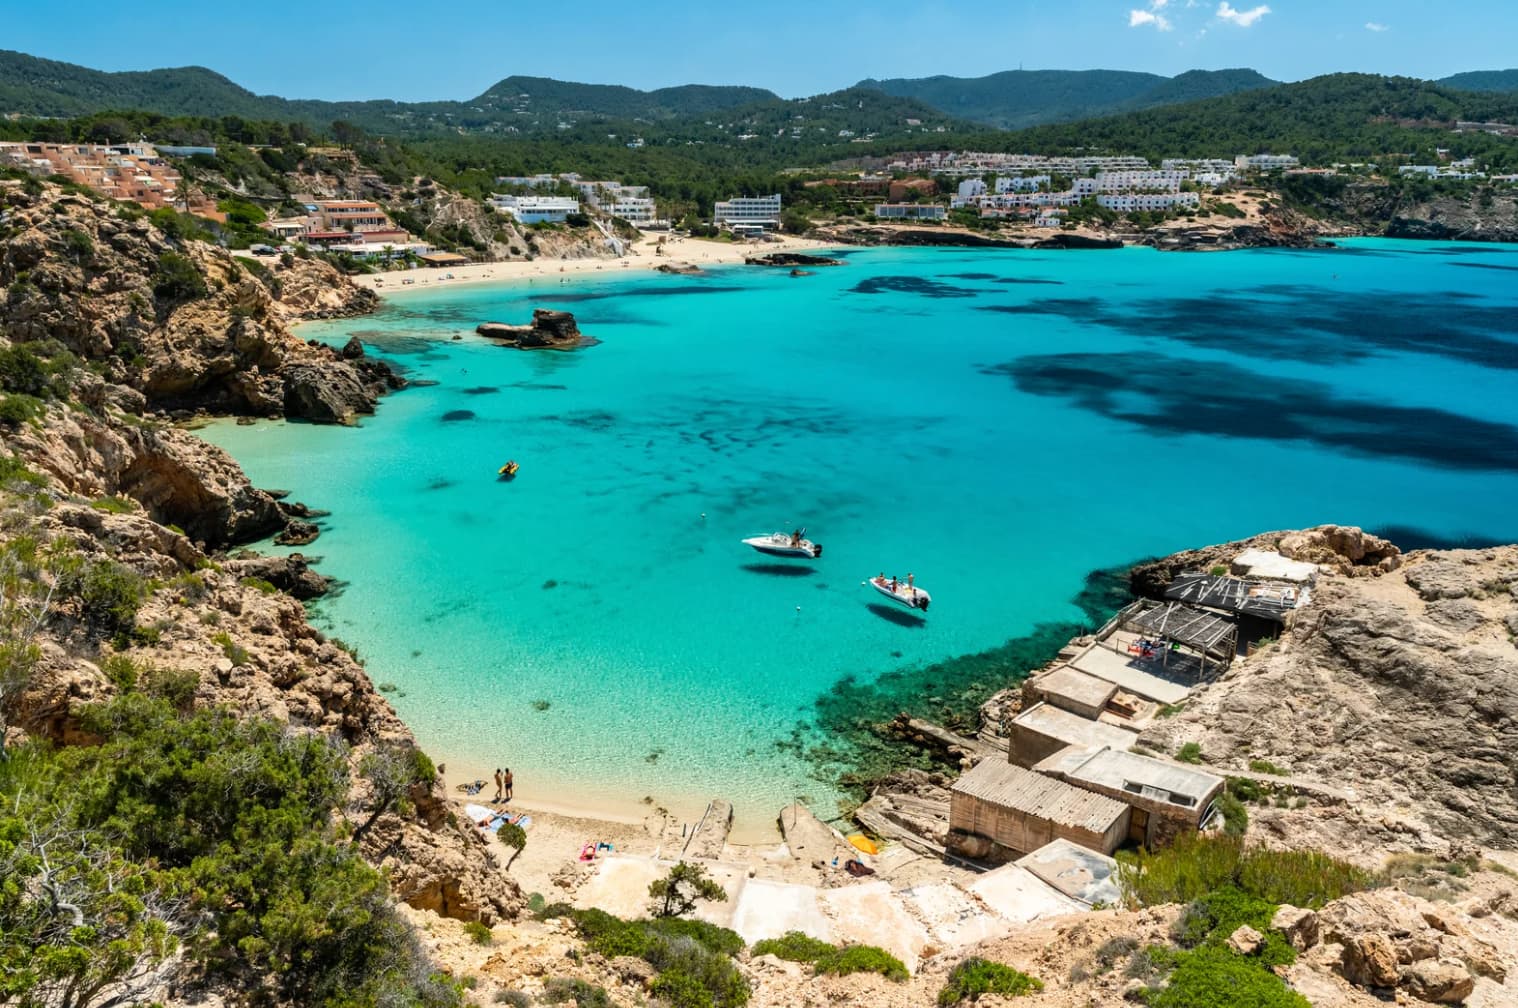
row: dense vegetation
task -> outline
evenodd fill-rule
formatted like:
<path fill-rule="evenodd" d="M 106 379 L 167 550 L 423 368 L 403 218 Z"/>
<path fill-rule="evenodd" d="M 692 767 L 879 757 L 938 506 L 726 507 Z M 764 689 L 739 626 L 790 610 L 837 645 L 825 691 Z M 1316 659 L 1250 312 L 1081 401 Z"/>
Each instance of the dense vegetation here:
<path fill-rule="evenodd" d="M 89 1006 L 117 998 L 132 1001 L 163 980 L 193 984 L 196 974 L 245 988 L 251 1000 L 346 1006 L 374 1004 L 449 1006 L 461 1003 L 457 985 L 433 974 L 413 935 L 394 910 L 384 878 L 365 863 L 332 820 L 345 803 L 348 783 L 345 754 L 326 739 L 228 710 L 182 711 L 186 691 L 156 685 L 174 681 L 128 665 L 113 670 L 127 693 L 109 704 L 86 709 L 82 728 L 101 742 L 58 750 L 28 743 L 0 764 L 0 856 L 5 884 L 0 886 L 0 994 L 26 1004 Z M 177 947 L 187 950 L 189 966 L 172 955 Z"/>
<path fill-rule="evenodd" d="M 1065 122 L 1192 101 L 1272 86 L 1277 83 L 1250 69 L 1212 71 L 1190 71 L 1173 78 L 1147 73 L 1105 70 L 1063 71 L 1056 70 L 1006 71 L 978 78 L 942 76 L 914 79 L 865 80 L 857 86 L 918 100 L 945 113 L 999 129 L 1019 129 L 1037 125 Z"/>
<path fill-rule="evenodd" d="M 816 974 L 845 975 L 863 972 L 877 973 L 893 981 L 904 982 L 909 976 L 908 970 L 898 958 L 876 946 L 857 944 L 838 946 L 810 937 L 801 932 L 791 930 L 778 939 L 767 939 L 756 942 L 751 951 L 755 955 L 773 955 L 784 960 L 812 965 Z"/>
<path fill-rule="evenodd" d="M 1291 964 L 1296 954 L 1282 934 L 1271 926 L 1280 904 L 1317 909 L 1334 898 L 1369 887 L 1370 876 L 1351 865 L 1320 852 L 1246 849 L 1237 837 L 1187 836 L 1166 850 L 1120 857 L 1117 879 L 1130 906 L 1187 903 L 1173 935 L 1176 948 L 1132 949 L 1128 973 L 1150 980 L 1144 1003 L 1161 1008 L 1306 1008 L 1308 1001 L 1286 987 L 1271 968 Z M 1243 924 L 1252 927 L 1264 937 L 1258 950 L 1242 955 L 1225 942 Z"/>
<path fill-rule="evenodd" d="M 1309 163 L 1324 164 L 1336 161 L 1366 161 L 1395 153 L 1426 164 L 1436 161 L 1435 148 L 1448 148 L 1455 157 L 1475 155 L 1500 168 L 1518 167 L 1518 143 L 1479 132 L 1455 134 L 1450 129 L 1456 120 L 1518 122 L 1518 95 L 1490 94 L 1455 90 L 1409 78 L 1337 73 L 1297 83 L 1132 114 L 984 136 L 985 149 L 1050 153 L 1097 149 L 1159 158 L 1185 156 L 1230 158 L 1241 153 L 1292 153 Z"/>
<path fill-rule="evenodd" d="M 976 957 L 970 957 L 957 964 L 951 971 L 937 998 L 938 1005 L 948 1008 L 966 1001 L 976 1002 L 981 995 L 988 994 L 1015 997 L 1038 992 L 1044 988 L 1042 982 L 1008 966 Z"/>
<path fill-rule="evenodd" d="M 669 917 L 627 922 L 597 909 L 580 910 L 561 903 L 547 906 L 539 915 L 545 918 L 566 917 L 574 922 L 589 951 L 610 959 L 619 956 L 630 956 L 646 960 L 657 972 L 650 988 L 655 998 L 675 1008 L 740 1008 L 749 1001 L 750 988 L 730 957 L 743 950 L 744 942 L 735 932 L 699 921 Z"/>

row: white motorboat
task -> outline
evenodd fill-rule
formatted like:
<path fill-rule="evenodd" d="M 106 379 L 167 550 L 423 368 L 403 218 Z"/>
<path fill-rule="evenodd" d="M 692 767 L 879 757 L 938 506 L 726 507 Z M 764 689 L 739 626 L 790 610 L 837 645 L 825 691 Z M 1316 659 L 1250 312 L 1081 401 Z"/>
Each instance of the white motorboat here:
<path fill-rule="evenodd" d="M 822 555 L 822 546 L 804 538 L 804 529 L 789 534 L 777 532 L 766 535 L 747 538 L 741 541 L 761 553 L 779 557 L 807 559 L 816 559 Z"/>
<path fill-rule="evenodd" d="M 908 608 L 923 612 L 927 611 L 931 602 L 931 596 L 927 591 L 907 581 L 885 577 L 883 574 L 869 580 L 870 586 L 893 601 Z"/>

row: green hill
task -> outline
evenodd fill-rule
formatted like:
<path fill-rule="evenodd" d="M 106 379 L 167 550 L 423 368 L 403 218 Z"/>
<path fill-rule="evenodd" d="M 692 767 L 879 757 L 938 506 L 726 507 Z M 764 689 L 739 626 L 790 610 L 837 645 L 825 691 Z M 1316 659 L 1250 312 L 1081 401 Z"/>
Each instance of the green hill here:
<path fill-rule="evenodd" d="M 1518 92 L 1518 69 L 1493 71 L 1475 71 L 1456 74 L 1439 80 L 1433 83 L 1452 89 L 1472 91 Z"/>
<path fill-rule="evenodd" d="M 49 117 L 76 116 L 111 110 L 141 110 L 175 116 L 237 116 L 248 119 L 298 121 L 320 127 L 343 119 L 374 133 L 417 135 L 462 129 L 474 132 L 529 132 L 557 130 L 562 120 L 657 120 L 705 115 L 763 100 L 779 101 L 771 92 L 757 88 L 690 85 L 645 92 L 626 87 L 569 83 L 542 78 L 508 77 L 471 101 L 408 103 L 385 100 L 338 102 L 259 96 L 206 68 L 194 67 L 110 73 L 0 49 L 0 112 Z"/>
<path fill-rule="evenodd" d="M 1225 95 L 1276 84 L 1251 69 L 1191 71 L 1172 78 L 1146 73 L 1104 70 L 1076 71 L 1007 71 L 978 78 L 940 76 L 917 79 L 864 80 L 857 85 L 900 97 L 914 98 L 948 114 L 988 126 L 1011 129 L 1069 121 Z"/>
<path fill-rule="evenodd" d="M 1053 152 L 1097 148 L 1155 157 L 1194 156 L 1224 157 L 1267 151 L 1296 154 L 1305 161 L 1358 160 L 1400 153 L 1417 159 L 1432 158 L 1435 145 L 1484 155 L 1506 165 L 1518 158 L 1510 141 L 1478 134 L 1454 134 L 1450 128 L 1456 119 L 1511 120 L 1518 115 L 1518 96 L 1452 90 L 1423 80 L 1361 74 L 1335 74 L 1266 89 L 1071 124 L 1045 126 L 982 138 L 996 149 Z"/>

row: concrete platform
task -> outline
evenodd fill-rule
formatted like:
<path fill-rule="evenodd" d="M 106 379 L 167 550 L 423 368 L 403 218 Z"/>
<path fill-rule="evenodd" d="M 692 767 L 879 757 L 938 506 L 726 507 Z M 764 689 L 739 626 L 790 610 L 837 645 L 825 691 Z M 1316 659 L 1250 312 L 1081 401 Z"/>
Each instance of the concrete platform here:
<path fill-rule="evenodd" d="M 573 903 L 580 908 L 598 908 L 616 916 L 628 919 L 648 917 L 649 900 L 648 888 L 651 883 L 667 875 L 672 865 L 649 858 L 613 855 L 599 861 L 591 878 L 577 891 Z"/>
<path fill-rule="evenodd" d="M 1041 880 L 1030 871 L 1016 864 L 1009 864 L 987 873 L 974 881 L 968 888 L 989 907 L 1008 921 L 1023 923 L 1041 918 L 1088 911 L 1088 906 L 1061 893 Z"/>
<path fill-rule="evenodd" d="M 974 944 L 1006 933 L 1012 928 L 1011 922 L 991 911 L 977 898 L 958 886 L 950 883 L 932 883 L 899 890 L 898 895 L 908 911 L 920 920 L 940 947 L 951 948 Z"/>
<path fill-rule="evenodd" d="M 1088 905 L 1117 906 L 1121 900 L 1121 891 L 1115 880 L 1116 860 L 1062 839 L 1056 840 L 1016 861 L 1016 865 L 1027 869 L 1041 880 L 1064 895 Z"/>
<path fill-rule="evenodd" d="M 897 895 L 886 882 L 878 881 L 819 891 L 819 901 L 824 911 L 833 921 L 833 941 L 872 944 L 885 949 L 902 960 L 909 970 L 916 971 L 922 950 L 929 942 L 928 932 L 904 908 Z"/>
<path fill-rule="evenodd" d="M 819 905 L 818 892 L 815 887 L 755 879 L 746 882 L 732 912 L 729 926 L 751 944 L 762 939 L 779 937 L 789 931 L 799 931 L 824 941 L 832 941 L 833 928 Z"/>
<path fill-rule="evenodd" d="M 1073 668 L 1115 684 L 1125 690 L 1151 700 L 1166 704 L 1178 704 L 1190 694 L 1192 686 L 1182 681 L 1180 677 L 1171 678 L 1163 677 L 1159 664 L 1153 661 L 1143 662 L 1133 656 L 1121 655 L 1101 646 L 1094 646 L 1070 663 Z"/>

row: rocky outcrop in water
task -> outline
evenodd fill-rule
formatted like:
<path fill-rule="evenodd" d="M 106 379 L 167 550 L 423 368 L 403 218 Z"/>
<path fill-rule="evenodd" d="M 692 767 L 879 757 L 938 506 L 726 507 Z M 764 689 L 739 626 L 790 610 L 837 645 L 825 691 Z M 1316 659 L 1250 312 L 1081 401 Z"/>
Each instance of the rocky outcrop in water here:
<path fill-rule="evenodd" d="M 572 349 L 589 344 L 589 338 L 580 332 L 572 313 L 547 309 L 534 309 L 532 324 L 526 325 L 513 325 L 493 322 L 483 323 L 475 331 L 480 335 L 496 341 L 500 345 L 524 349 Z"/>
<path fill-rule="evenodd" d="M 828 266 L 844 265 L 846 261 L 836 258 L 792 252 L 778 252 L 746 257 L 744 261 L 746 265 L 774 267 Z"/>

